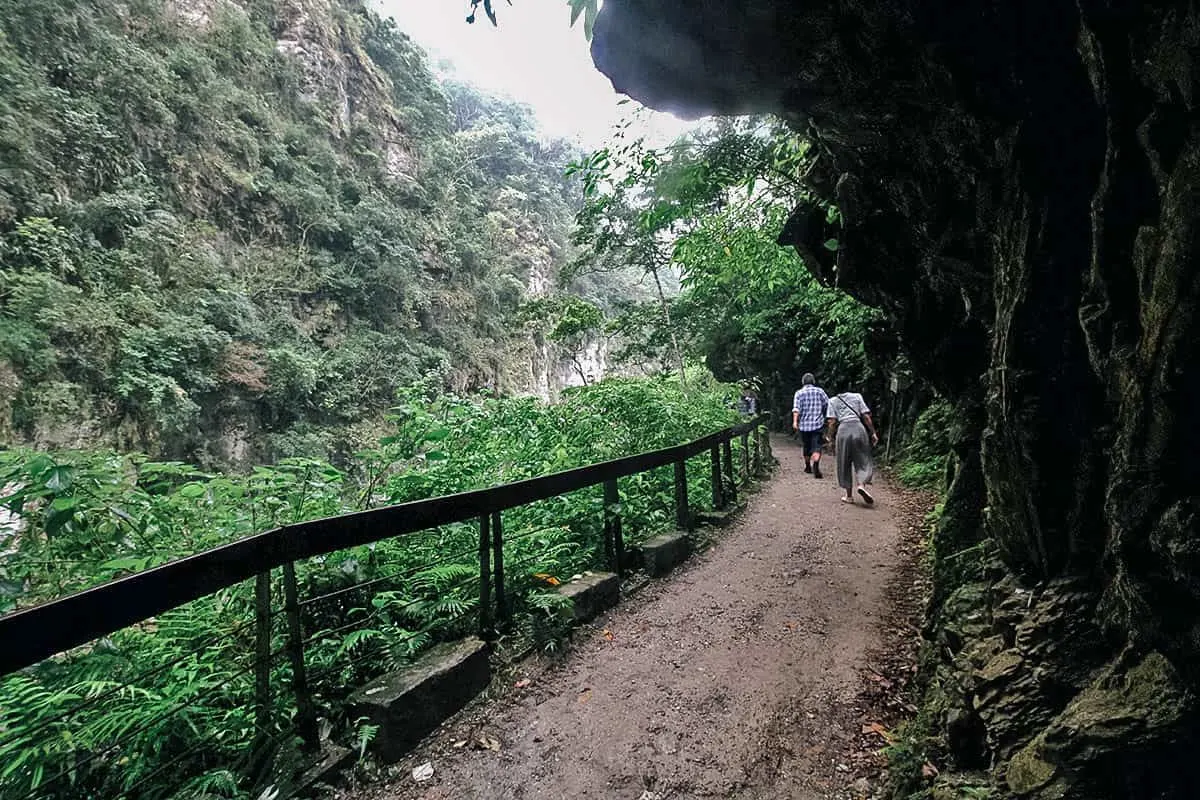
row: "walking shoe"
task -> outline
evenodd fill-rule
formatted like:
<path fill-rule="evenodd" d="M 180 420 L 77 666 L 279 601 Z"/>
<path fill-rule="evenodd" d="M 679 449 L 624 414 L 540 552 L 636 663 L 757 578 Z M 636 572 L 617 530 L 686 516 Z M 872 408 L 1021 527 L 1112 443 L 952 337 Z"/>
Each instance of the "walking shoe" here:
<path fill-rule="evenodd" d="M 813 468 L 811 464 L 806 463 L 805 470 L 804 470 L 806 474 L 809 474 L 813 472 Z"/>
<path fill-rule="evenodd" d="M 815 479 L 820 479 L 823 477 L 820 469 L 819 462 L 812 465 L 812 472 Z"/>

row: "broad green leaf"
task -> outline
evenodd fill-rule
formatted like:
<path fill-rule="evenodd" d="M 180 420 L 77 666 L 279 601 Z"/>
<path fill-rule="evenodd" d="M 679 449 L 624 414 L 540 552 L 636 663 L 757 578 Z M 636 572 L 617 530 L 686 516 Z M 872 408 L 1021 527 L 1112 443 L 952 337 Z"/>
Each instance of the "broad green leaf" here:
<path fill-rule="evenodd" d="M 72 483 L 72 467 L 60 465 L 51 469 L 45 483 L 46 487 L 56 492 L 68 491 L 71 487 Z"/>

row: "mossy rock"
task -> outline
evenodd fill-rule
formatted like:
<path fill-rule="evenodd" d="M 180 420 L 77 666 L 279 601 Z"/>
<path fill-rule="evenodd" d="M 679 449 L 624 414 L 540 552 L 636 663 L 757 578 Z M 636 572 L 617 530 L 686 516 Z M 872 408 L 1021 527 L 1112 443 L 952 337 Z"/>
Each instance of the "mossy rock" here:
<path fill-rule="evenodd" d="M 1019 795 L 1028 795 L 1050 783 L 1057 773 L 1055 766 L 1044 760 L 1040 753 L 1044 740 L 1040 737 L 1021 750 L 1009 761 L 1006 772 L 1006 781 L 1010 790 Z"/>
<path fill-rule="evenodd" d="M 1151 652 L 1127 669 L 1120 658 L 1076 697 L 1038 736 L 1009 759 L 1005 772 L 1006 785 L 1018 796 L 1047 800 L 1128 796 L 1119 784 L 1132 781 L 1148 793 L 1140 796 L 1163 796 L 1143 780 L 1153 781 L 1155 774 L 1169 775 L 1171 771 L 1165 762 L 1179 743 L 1193 700 L 1176 669 L 1161 653 Z M 1155 761 L 1165 767 L 1156 772 Z"/>
<path fill-rule="evenodd" d="M 1102 676 L 1070 703 L 1047 733 L 1050 741 L 1064 750 L 1076 751 L 1087 757 L 1101 757 L 1111 746 L 1127 747 L 1150 744 L 1176 728 L 1183 720 L 1183 716 L 1191 698 L 1176 670 L 1162 654 L 1153 651 L 1122 675 L 1114 670 Z"/>
<path fill-rule="evenodd" d="M 938 777 L 929 789 L 928 796 L 930 800 L 991 800 L 998 797 L 990 783 L 987 774 L 970 772 L 951 775 L 944 773 Z"/>

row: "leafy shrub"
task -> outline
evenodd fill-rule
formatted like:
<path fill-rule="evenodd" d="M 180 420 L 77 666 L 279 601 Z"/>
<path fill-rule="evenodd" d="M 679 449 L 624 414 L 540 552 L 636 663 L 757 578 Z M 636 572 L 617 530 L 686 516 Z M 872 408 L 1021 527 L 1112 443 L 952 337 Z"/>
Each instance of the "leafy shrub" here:
<path fill-rule="evenodd" d="M 946 475 L 946 460 L 951 450 L 951 435 L 953 420 L 953 407 L 945 400 L 936 400 L 919 415 L 909 442 L 898 460 L 898 476 L 903 483 L 912 487 L 931 489 L 940 487 Z"/>

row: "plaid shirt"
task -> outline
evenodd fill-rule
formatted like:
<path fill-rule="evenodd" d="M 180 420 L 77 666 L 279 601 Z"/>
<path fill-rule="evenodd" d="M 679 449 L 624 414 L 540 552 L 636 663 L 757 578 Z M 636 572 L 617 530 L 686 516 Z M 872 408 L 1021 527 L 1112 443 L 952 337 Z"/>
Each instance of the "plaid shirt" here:
<path fill-rule="evenodd" d="M 798 412 L 798 430 L 803 431 L 812 431 L 821 429 L 824 425 L 826 408 L 828 403 L 828 397 L 822 389 L 814 385 L 806 385 L 794 394 L 793 411 Z"/>

